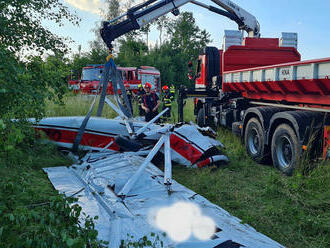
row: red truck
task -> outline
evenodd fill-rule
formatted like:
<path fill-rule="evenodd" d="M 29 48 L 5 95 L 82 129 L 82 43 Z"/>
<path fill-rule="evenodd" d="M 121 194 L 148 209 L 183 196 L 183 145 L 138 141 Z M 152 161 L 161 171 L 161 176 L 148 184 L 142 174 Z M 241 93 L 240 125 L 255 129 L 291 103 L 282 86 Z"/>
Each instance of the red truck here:
<path fill-rule="evenodd" d="M 199 56 L 195 78 L 195 89 L 182 89 L 179 94 L 181 98 L 179 102 L 183 102 L 183 98 L 196 96 L 194 110 L 198 126 L 224 126 L 232 129 L 234 133 L 241 135 L 249 155 L 256 161 L 260 163 L 271 160 L 276 168 L 290 176 L 305 150 L 311 158 L 321 157 L 330 158 L 330 58 L 306 61 L 301 61 L 301 56 L 295 47 L 297 43 L 286 45 L 283 39 L 263 38 L 247 38 L 242 39 L 242 43 L 226 47 L 224 41 L 224 49 L 219 50 L 214 47 L 207 47 Z M 291 35 L 296 40 L 294 33 L 283 33 L 283 37 Z M 182 120 L 182 106 L 179 114 Z"/>
<path fill-rule="evenodd" d="M 152 89 L 157 92 L 160 92 L 161 86 L 160 76 L 160 72 L 156 68 L 148 66 L 142 66 L 138 68 L 134 67 L 118 67 L 118 69 L 122 74 L 123 81 L 125 85 L 128 85 L 130 90 L 137 91 L 139 83 L 144 85 L 147 81 L 152 85 Z M 82 68 L 82 75 L 80 80 L 70 80 L 69 85 L 74 89 L 79 89 L 82 94 L 95 94 L 99 85 L 100 80 L 102 76 L 104 65 L 98 64 L 94 64 Z M 113 94 L 113 89 L 111 83 L 109 83 L 107 89 L 107 94 Z"/>
<path fill-rule="evenodd" d="M 189 77 L 195 78 L 195 89 L 181 89 L 179 93 L 179 120 L 183 120 L 183 98 L 188 97 L 195 97 L 195 113 L 198 124 L 202 126 L 208 125 L 215 126 L 219 125 L 226 126 L 242 136 L 247 151 L 254 160 L 261 162 L 271 158 L 276 167 L 286 174 L 290 175 L 298 163 L 304 150 L 311 157 L 330 157 L 330 119 L 328 115 L 330 111 L 330 58 L 310 61 L 301 61 L 301 57 L 297 50 L 297 35 L 293 33 L 283 33 L 281 39 L 260 38 L 260 24 L 253 15 L 230 0 L 210 0 L 220 8 L 195 0 L 149 0 L 128 10 L 127 13 L 112 20 L 103 22 L 100 32 L 102 39 L 111 51 L 114 40 L 131 31 L 139 29 L 160 17 L 168 13 L 179 15 L 179 8 L 184 5 L 190 3 L 220 15 L 224 16 L 237 23 L 238 29 L 246 31 L 249 36 L 243 39 L 242 33 L 226 32 L 222 50 L 208 46 L 199 57 L 196 74 Z"/>

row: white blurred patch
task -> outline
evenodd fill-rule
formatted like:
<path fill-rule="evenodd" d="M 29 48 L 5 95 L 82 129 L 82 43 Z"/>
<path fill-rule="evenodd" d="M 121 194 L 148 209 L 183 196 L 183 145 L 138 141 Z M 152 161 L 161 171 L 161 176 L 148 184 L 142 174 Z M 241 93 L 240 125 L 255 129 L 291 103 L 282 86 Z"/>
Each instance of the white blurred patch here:
<path fill-rule="evenodd" d="M 165 232 L 173 241 L 178 242 L 183 242 L 189 239 L 192 235 L 196 238 L 200 240 L 206 240 L 210 239 L 215 232 L 215 224 L 213 220 L 209 217 L 203 216 L 198 206 L 194 204 L 186 202 L 178 202 L 169 207 L 160 208 L 155 214 L 155 223 L 156 227 Z"/>
<path fill-rule="evenodd" d="M 98 0 L 65 0 L 67 3 L 80 10 L 86 11 L 97 15 L 101 15 L 101 13 L 100 9 L 104 9 L 106 8 L 106 4 L 102 1 Z"/>
<path fill-rule="evenodd" d="M 215 224 L 213 220 L 209 217 L 205 216 L 201 216 L 201 217 L 194 220 L 193 225 L 193 234 L 197 239 L 202 240 L 207 240 L 211 238 L 215 231 Z"/>

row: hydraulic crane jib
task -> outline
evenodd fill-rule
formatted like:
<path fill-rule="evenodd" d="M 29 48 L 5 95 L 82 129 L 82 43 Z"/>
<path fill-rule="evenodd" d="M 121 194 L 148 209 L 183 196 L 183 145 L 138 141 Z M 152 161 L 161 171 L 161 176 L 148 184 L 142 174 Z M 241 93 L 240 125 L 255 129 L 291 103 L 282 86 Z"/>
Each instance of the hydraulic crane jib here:
<path fill-rule="evenodd" d="M 112 42 L 117 38 L 131 31 L 136 30 L 164 15 L 171 12 L 175 15 L 179 15 L 179 7 L 189 3 L 197 5 L 217 14 L 225 16 L 237 23 L 240 30 L 244 30 L 248 33 L 250 37 L 259 37 L 260 27 L 258 22 L 255 17 L 229 0 L 212 0 L 212 2 L 225 9 L 224 10 L 193 0 L 151 0 L 134 7 L 130 9 L 124 14 L 112 20 L 103 22 L 100 32 L 102 38 L 110 50 L 112 47 Z M 124 17 L 127 18 L 122 21 L 118 21 Z"/>

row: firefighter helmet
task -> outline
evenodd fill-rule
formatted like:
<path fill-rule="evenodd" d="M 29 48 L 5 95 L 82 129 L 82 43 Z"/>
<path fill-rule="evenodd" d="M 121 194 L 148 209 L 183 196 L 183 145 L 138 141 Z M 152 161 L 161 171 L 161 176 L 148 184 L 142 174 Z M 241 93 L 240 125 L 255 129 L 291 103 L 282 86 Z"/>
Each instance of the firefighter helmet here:
<path fill-rule="evenodd" d="M 166 85 L 165 85 L 162 87 L 163 91 L 168 90 L 170 88 Z"/>
<path fill-rule="evenodd" d="M 147 82 L 146 84 L 145 82 L 144 88 L 147 88 L 151 89 L 151 84 Z"/>

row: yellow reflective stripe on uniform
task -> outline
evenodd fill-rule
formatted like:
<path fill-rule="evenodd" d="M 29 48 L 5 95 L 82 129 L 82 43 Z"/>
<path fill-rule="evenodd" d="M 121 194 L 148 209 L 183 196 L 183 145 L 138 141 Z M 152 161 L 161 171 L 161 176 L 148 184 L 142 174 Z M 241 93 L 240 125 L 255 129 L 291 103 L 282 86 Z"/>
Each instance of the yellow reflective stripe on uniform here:
<path fill-rule="evenodd" d="M 111 54 L 107 56 L 106 59 L 107 63 L 110 59 L 113 59 L 115 57 Z"/>
<path fill-rule="evenodd" d="M 174 94 L 175 92 L 175 87 L 174 86 L 170 86 L 170 93 Z"/>
<path fill-rule="evenodd" d="M 170 94 L 165 94 L 163 97 L 164 106 L 167 107 L 171 107 L 172 103 L 172 99 L 170 98 L 172 98 Z"/>

